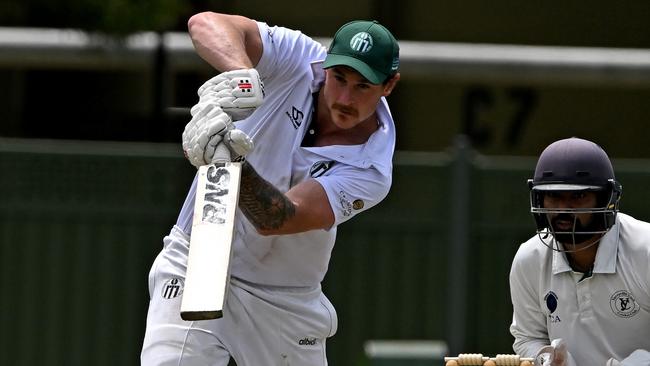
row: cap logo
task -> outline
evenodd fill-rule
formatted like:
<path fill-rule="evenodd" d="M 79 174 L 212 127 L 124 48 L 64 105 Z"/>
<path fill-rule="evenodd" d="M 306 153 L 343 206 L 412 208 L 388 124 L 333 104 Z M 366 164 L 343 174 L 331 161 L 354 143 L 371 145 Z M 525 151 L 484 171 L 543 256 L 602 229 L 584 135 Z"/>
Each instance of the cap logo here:
<path fill-rule="evenodd" d="M 394 71 L 398 69 L 399 65 L 399 58 L 394 58 L 391 67 L 391 71 Z"/>
<path fill-rule="evenodd" d="M 365 32 L 359 32 L 352 37 L 350 41 L 350 47 L 357 52 L 362 53 L 366 53 L 370 51 L 373 46 L 373 38 L 369 33 Z"/>

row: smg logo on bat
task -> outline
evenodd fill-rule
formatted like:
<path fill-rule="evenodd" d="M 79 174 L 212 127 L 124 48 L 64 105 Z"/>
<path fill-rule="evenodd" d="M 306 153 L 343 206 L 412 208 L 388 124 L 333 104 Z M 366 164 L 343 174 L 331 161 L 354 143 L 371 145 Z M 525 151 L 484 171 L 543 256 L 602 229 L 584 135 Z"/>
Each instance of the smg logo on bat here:
<path fill-rule="evenodd" d="M 206 174 L 207 181 L 205 188 L 204 203 L 202 211 L 202 221 L 205 222 L 219 224 L 224 224 L 226 220 L 228 207 L 222 198 L 228 195 L 230 182 L 230 173 L 226 168 L 213 165 L 208 167 Z"/>

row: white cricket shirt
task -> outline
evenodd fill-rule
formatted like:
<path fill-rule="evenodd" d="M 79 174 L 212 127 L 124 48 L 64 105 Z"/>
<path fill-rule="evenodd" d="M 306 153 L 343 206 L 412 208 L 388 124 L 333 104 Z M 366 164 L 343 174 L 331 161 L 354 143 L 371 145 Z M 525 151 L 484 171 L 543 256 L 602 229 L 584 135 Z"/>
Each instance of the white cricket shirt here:
<path fill-rule="evenodd" d="M 637 220 L 630 216 L 618 212 L 616 223 L 600 241 L 592 276 L 581 280 L 583 274 L 572 272 L 564 253 L 556 252 L 543 245 L 537 235 L 521 245 L 513 260 L 510 276 L 511 295 L 514 313 L 510 330 L 515 339 L 513 347 L 517 354 L 532 358 L 542 346 L 550 344 L 550 340 L 560 338 L 566 340 L 568 350 L 574 358 L 578 366 L 604 365 L 610 357 L 621 361 L 637 349 L 650 350 L 650 224 Z"/>
<path fill-rule="evenodd" d="M 255 142 L 255 149 L 246 158 L 261 176 L 283 192 L 307 179 L 315 178 L 325 190 L 335 217 L 335 225 L 329 230 L 314 230 L 297 234 L 261 237 L 241 212 L 237 211 L 231 275 L 253 283 L 282 286 L 316 286 L 322 281 L 327 270 L 336 235 L 336 226 L 379 203 L 388 193 L 392 180 L 392 160 L 395 144 L 395 127 L 386 101 L 383 97 L 378 106 L 379 128 L 363 145 L 337 145 L 321 147 L 300 147 L 310 124 L 314 102 L 312 94 L 318 91 L 324 80 L 324 71 L 321 66 L 327 50 L 319 43 L 297 31 L 279 27 L 270 27 L 264 23 L 257 23 L 263 43 L 263 54 L 256 68 L 264 83 L 266 94 L 264 102 L 250 117 L 237 123 L 237 127 L 249 134 Z M 196 184 L 195 178 L 176 223 L 186 233 L 190 234 Z"/>

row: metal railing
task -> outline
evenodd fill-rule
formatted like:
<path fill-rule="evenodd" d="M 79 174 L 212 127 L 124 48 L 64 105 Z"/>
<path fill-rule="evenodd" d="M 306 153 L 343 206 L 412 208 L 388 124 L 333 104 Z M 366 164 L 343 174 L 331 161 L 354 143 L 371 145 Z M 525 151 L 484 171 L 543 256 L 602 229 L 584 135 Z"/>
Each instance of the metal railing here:
<path fill-rule="evenodd" d="M 401 40 L 401 69 L 404 78 L 439 78 L 457 80 L 510 81 L 525 81 L 537 83 L 600 84 L 629 86 L 650 84 L 650 49 L 569 47 L 429 42 Z M 167 65 L 172 69 L 197 69 L 210 67 L 195 54 L 191 41 L 186 33 L 176 32 L 159 33 L 145 32 L 131 35 L 119 40 L 77 30 L 62 29 L 9 28 L 0 26 L 0 67 L 16 66 L 21 67 L 128 69 L 150 68 L 158 50 L 163 50 L 166 57 Z M 331 38 L 314 38 L 327 46 Z"/>

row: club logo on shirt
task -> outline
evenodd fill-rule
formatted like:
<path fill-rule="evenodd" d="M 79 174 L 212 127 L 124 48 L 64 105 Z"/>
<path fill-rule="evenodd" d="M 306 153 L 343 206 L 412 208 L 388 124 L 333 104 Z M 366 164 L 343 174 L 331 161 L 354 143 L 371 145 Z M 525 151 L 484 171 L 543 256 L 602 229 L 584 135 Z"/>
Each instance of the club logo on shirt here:
<path fill-rule="evenodd" d="M 546 303 L 546 305 L 551 314 L 557 309 L 557 302 L 558 298 L 556 294 L 552 291 L 550 291 L 545 295 L 544 299 Z"/>
<path fill-rule="evenodd" d="M 360 199 L 357 199 L 353 201 L 352 205 L 353 209 L 358 210 L 362 209 L 364 206 L 364 201 Z"/>
<path fill-rule="evenodd" d="M 170 299 L 175 298 L 179 296 L 183 293 L 184 284 L 182 279 L 176 277 L 169 280 L 164 283 L 162 293 L 162 297 L 166 299 Z"/>
<path fill-rule="evenodd" d="M 627 291 L 623 290 L 619 290 L 614 293 L 610 298 L 610 306 L 612 310 L 617 316 L 625 318 L 629 318 L 637 314 L 640 308 L 639 304 L 636 301 L 632 294 Z"/>
<path fill-rule="evenodd" d="M 309 174 L 312 178 L 316 178 L 321 176 L 329 170 L 331 169 L 335 162 L 333 161 L 319 161 L 315 163 L 314 163 L 310 169 Z"/>
<path fill-rule="evenodd" d="M 552 291 L 550 291 L 545 295 L 544 300 L 545 300 L 548 311 L 549 311 L 548 318 L 551 323 L 556 323 L 561 322 L 560 316 L 552 314 L 556 311 L 558 304 L 558 296 Z"/>

